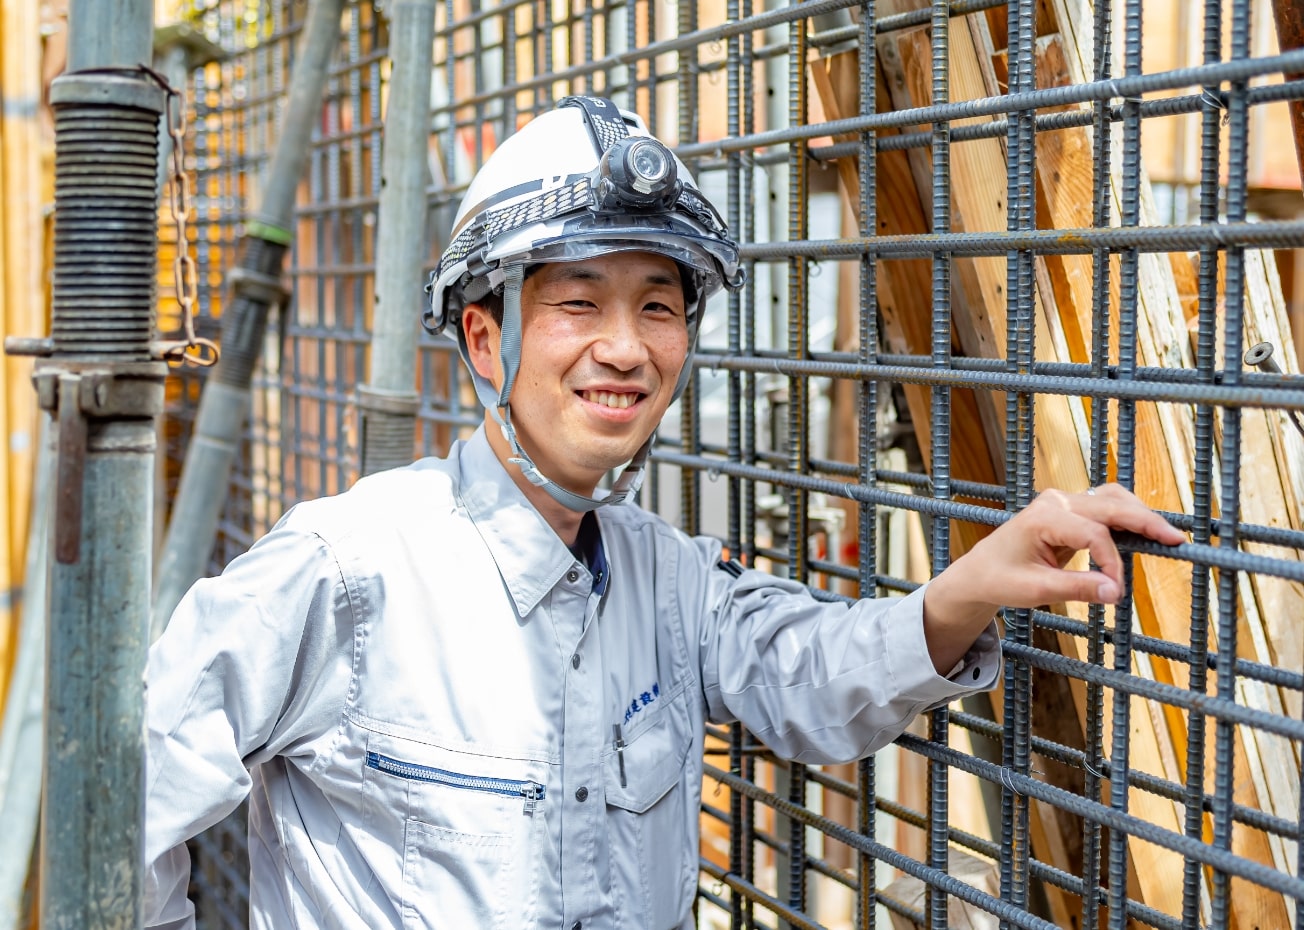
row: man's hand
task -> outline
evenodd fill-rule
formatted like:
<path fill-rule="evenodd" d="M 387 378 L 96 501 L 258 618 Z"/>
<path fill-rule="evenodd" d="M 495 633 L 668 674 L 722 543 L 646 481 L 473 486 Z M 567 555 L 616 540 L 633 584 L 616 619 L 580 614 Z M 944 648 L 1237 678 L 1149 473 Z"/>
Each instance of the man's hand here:
<path fill-rule="evenodd" d="M 990 534 L 930 583 L 924 595 L 924 627 L 931 658 L 939 674 L 948 674 L 1001 606 L 1034 607 L 1055 602 L 1080 601 L 1116 603 L 1122 594 L 1122 560 L 1110 535 L 1111 529 L 1127 530 L 1172 546 L 1185 541 L 1185 535 L 1144 505 L 1136 496 L 1116 484 L 1110 484 L 1076 495 L 1054 490 L 1042 492 L 1028 507 Z M 1099 571 L 1076 571 L 1063 568 L 1077 551 L 1086 549 L 1099 567 Z"/>

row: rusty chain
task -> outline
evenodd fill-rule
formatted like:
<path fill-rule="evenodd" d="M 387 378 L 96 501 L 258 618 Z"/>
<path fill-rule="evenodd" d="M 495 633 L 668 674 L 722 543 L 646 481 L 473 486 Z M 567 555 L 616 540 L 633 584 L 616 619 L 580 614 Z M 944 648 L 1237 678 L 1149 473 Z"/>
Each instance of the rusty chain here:
<path fill-rule="evenodd" d="M 197 272 L 195 262 L 190 256 L 187 229 L 191 201 L 189 180 L 184 168 L 184 138 L 187 126 L 183 95 L 154 69 L 142 64 L 141 69 L 151 76 L 165 92 L 167 97 L 165 113 L 166 129 L 171 139 L 171 194 L 169 204 L 176 231 L 173 270 L 174 287 L 181 312 L 184 339 L 155 343 L 155 354 L 171 364 L 185 364 L 207 367 L 216 363 L 221 353 L 215 341 L 196 335 L 194 322 L 197 299 Z"/>

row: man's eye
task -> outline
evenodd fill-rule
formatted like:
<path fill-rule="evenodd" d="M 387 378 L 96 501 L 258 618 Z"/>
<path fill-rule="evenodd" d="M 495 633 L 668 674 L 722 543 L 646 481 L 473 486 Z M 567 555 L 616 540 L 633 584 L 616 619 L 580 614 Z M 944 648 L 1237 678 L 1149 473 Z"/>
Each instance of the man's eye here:
<path fill-rule="evenodd" d="M 673 307 L 659 302 L 652 302 L 646 305 L 645 310 L 653 313 L 674 315 L 678 313 Z"/>

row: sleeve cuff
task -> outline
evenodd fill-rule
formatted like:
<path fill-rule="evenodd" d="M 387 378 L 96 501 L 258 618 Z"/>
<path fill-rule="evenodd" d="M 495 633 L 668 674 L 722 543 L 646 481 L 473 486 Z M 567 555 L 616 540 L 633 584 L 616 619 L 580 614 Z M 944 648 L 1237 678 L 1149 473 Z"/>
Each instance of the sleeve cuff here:
<path fill-rule="evenodd" d="M 923 629 L 923 602 L 926 584 L 900 600 L 887 631 L 889 665 L 898 693 L 914 695 L 921 705 L 921 711 L 934 709 L 966 695 L 994 689 L 1002 667 L 1000 635 L 994 618 L 971 646 L 961 661 L 945 677 L 936 673 L 930 657 Z"/>

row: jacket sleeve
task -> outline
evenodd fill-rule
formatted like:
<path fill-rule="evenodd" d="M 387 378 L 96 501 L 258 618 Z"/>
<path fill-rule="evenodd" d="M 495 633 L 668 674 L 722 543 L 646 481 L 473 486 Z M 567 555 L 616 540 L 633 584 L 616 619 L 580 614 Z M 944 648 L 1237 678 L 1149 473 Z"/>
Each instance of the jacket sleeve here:
<path fill-rule="evenodd" d="M 704 695 L 713 721 L 738 720 L 779 755 L 803 763 L 835 763 L 866 757 L 896 738 L 918 714 L 962 696 L 995 687 L 1001 667 L 999 635 L 994 620 L 969 649 L 964 659 L 946 678 L 936 674 L 923 636 L 923 587 L 904 597 L 866 599 L 851 603 L 817 601 L 802 584 L 719 561 L 716 555 L 704 579 L 705 603 L 699 643 Z"/>
<path fill-rule="evenodd" d="M 221 576 L 198 582 L 177 607 L 165 632 L 151 650 L 147 672 L 147 733 L 144 924 L 148 927 L 193 928 L 193 907 L 186 897 L 190 868 L 185 841 L 225 818 L 251 791 L 250 767 L 272 756 L 303 752 L 309 734 L 335 731 L 341 704 L 324 698 L 345 688 L 351 668 L 338 658 L 337 637 L 352 638 L 350 605 L 342 575 L 329 547 L 316 535 L 287 529 L 283 524 L 230 564 Z"/>

